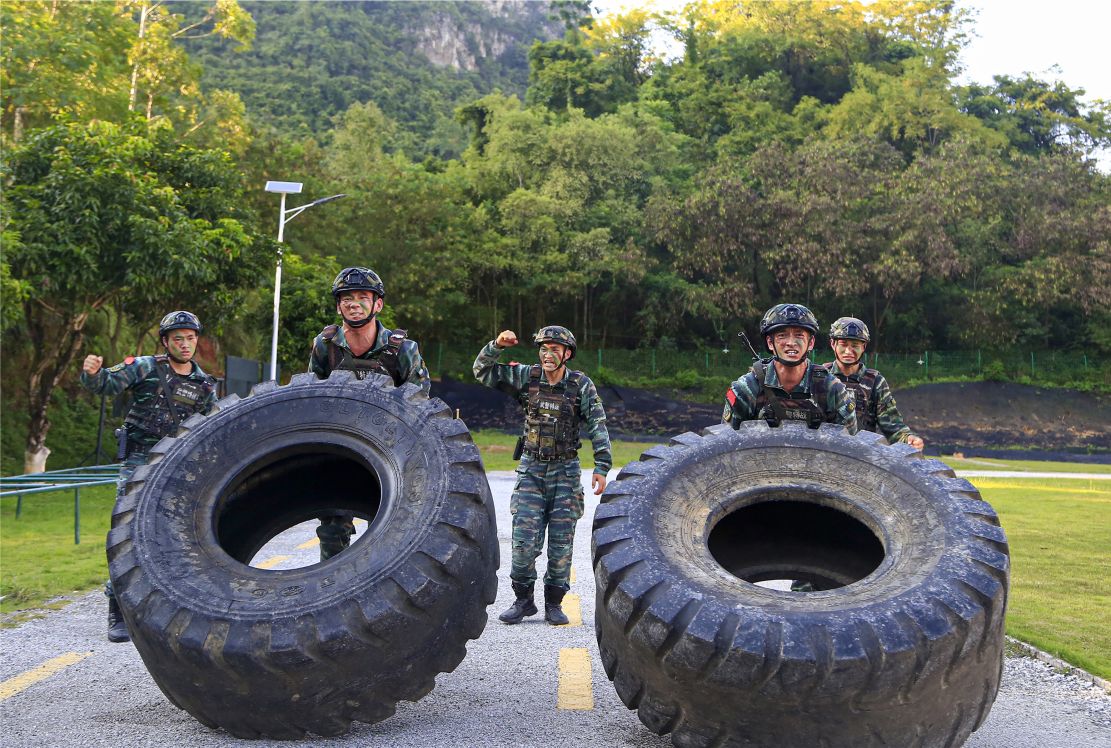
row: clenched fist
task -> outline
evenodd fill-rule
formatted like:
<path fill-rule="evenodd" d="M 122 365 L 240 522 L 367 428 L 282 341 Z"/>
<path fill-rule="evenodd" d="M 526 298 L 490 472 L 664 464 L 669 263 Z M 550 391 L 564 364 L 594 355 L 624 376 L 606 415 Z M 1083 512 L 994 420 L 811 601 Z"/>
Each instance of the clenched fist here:
<path fill-rule="evenodd" d="M 495 345 L 500 348 L 512 347 L 518 343 L 518 339 L 515 332 L 511 330 L 505 330 L 498 335 L 495 341 Z"/>
<path fill-rule="evenodd" d="M 103 357 L 95 355 L 88 355 L 84 360 L 82 367 L 83 371 L 90 376 L 93 376 L 97 374 L 101 368 L 103 363 Z"/>

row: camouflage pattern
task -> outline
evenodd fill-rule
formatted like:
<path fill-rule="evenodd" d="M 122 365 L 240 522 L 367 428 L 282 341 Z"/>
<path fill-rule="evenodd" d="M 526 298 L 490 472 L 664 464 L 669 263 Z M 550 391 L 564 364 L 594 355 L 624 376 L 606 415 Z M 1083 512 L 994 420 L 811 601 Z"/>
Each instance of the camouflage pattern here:
<path fill-rule="evenodd" d="M 332 296 L 338 299 L 341 293 L 359 290 L 371 291 L 380 297 L 385 298 L 384 282 L 373 270 L 363 267 L 350 267 L 342 269 L 334 280 L 332 287 Z"/>
<path fill-rule="evenodd" d="M 756 420 L 760 417 L 757 401 L 761 387 L 755 374 L 750 371 L 732 383 L 726 397 L 722 420 L 737 429 L 742 421 Z M 824 410 L 836 414 L 834 422 L 844 425 L 851 435 L 859 431 L 853 396 L 839 380 L 830 378 Z M 799 384 L 785 395 L 793 399 L 809 399 L 812 391 L 811 380 L 815 365 L 807 360 L 806 369 Z M 775 365 L 767 364 L 764 386 L 782 391 Z"/>
<path fill-rule="evenodd" d="M 164 336 L 169 332 L 176 329 L 188 329 L 196 331 L 199 335 L 203 332 L 203 328 L 197 316 L 190 312 L 183 310 L 178 310 L 166 314 L 161 321 L 159 327 L 159 335 Z"/>
<path fill-rule="evenodd" d="M 807 307 L 797 304 L 778 304 L 767 311 L 760 322 L 760 331 L 762 336 L 768 335 L 780 328 L 793 326 L 805 329 L 816 335 L 819 328 L 818 322 L 815 316 Z"/>
<path fill-rule="evenodd" d="M 431 381 L 416 341 L 407 339 L 402 343 L 398 356 L 402 379 L 418 386 L 428 395 L 430 391 Z M 361 356 L 356 356 L 352 353 L 344 335 L 344 331 L 341 325 L 330 343 L 346 350 L 355 359 L 370 360 L 380 358 L 386 351 L 390 336 L 393 331 L 385 327 L 379 320 L 375 319 L 374 324 L 378 327 L 375 345 Z M 328 345 L 323 332 L 315 337 L 312 345 L 308 370 L 324 380 L 331 374 L 328 352 Z"/>
<path fill-rule="evenodd" d="M 570 348 L 572 353 L 568 360 L 573 359 L 577 348 L 577 342 L 572 332 L 568 329 L 562 326 L 545 326 L 538 331 L 534 336 L 534 344 L 538 346 L 544 343 L 555 343 L 564 345 Z"/>
<path fill-rule="evenodd" d="M 548 537 L 548 566 L 544 584 L 566 590 L 570 588 L 569 577 L 575 525 L 585 510 L 579 459 L 542 461 L 525 454 L 517 469 L 517 482 L 511 498 L 511 512 L 513 516 L 511 580 L 520 584 L 531 584 L 536 580 L 535 561 L 541 550 L 546 529 Z M 584 373 L 579 379 L 579 416 L 588 433 L 594 452 L 594 474 L 606 476 L 612 465 L 611 447 L 603 405 L 593 382 Z M 524 405 L 527 401 L 531 364 L 498 364 L 501 351 L 492 340 L 480 352 L 474 363 L 473 371 L 477 380 L 485 385 L 508 393 Z M 565 368 L 563 381 L 569 374 Z"/>
<path fill-rule="evenodd" d="M 117 395 L 125 390 L 131 390 L 133 394 L 126 425 L 129 445 L 129 460 L 132 453 L 142 452 L 144 456 L 139 464 L 145 464 L 145 452 L 163 437 L 172 433 L 175 429 L 167 414 L 161 419 L 163 426 L 157 431 L 143 430 L 130 422 L 134 416 L 145 413 L 159 406 L 162 390 L 156 367 L 157 361 L 155 356 L 130 357 L 110 368 L 101 368 L 93 377 L 82 371 L 80 379 L 83 386 L 95 394 Z M 180 421 L 193 412 L 207 413 L 211 411 L 217 400 L 214 380 L 193 361 L 191 373 L 183 377 L 166 366 L 167 381 L 176 379 L 200 385 L 205 389 L 203 398 L 193 409 L 176 406 Z"/>
<path fill-rule="evenodd" d="M 890 385 L 880 372 L 858 364 L 850 375 L 843 374 L 835 361 L 823 365 L 857 397 L 858 417 L 861 427 L 884 435 L 890 444 L 905 442 L 914 435 L 899 413 Z M 868 389 L 862 381 L 870 373 L 875 380 L 871 393 L 863 392 Z M 865 409 L 861 412 L 860 404 L 862 399 L 866 399 Z"/>
<path fill-rule="evenodd" d="M 866 343 L 870 342 L 870 332 L 867 326 L 862 320 L 852 317 L 841 317 L 833 322 L 829 331 L 829 338 L 832 340 L 841 339 L 858 340 Z"/>
<path fill-rule="evenodd" d="M 522 584 L 533 584 L 537 577 L 535 562 L 543 547 L 546 529 L 548 538 L 547 553 L 548 561 L 543 583 L 567 591 L 570 587 L 570 571 L 576 522 L 583 516 L 585 503 L 579 459 L 542 462 L 525 454 L 516 470 L 517 478 L 510 504 L 512 518 L 512 555 L 510 576 L 512 581 Z"/>

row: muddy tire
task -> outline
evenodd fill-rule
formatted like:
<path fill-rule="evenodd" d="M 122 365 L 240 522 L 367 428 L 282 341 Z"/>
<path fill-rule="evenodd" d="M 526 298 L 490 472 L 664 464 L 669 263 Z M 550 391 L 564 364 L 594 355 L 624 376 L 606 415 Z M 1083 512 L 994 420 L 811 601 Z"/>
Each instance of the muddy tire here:
<path fill-rule="evenodd" d="M 594 517 L 592 543 L 596 588 L 596 628 L 602 662 L 622 701 L 656 734 L 670 733 L 676 746 L 959 746 L 983 722 L 996 696 L 1001 676 L 1009 569 L 1008 545 L 994 512 L 973 487 L 940 462 L 921 459 L 906 445 L 887 446 L 876 434 L 847 435 L 840 426 L 824 425 L 817 431 L 790 423 L 774 429 L 761 422 L 748 422 L 737 432 L 725 425 L 682 435 L 624 468 L 604 494 Z M 757 585 L 774 579 L 810 582 L 817 592 L 794 592 Z"/>
<path fill-rule="evenodd" d="M 463 422 L 453 419 L 446 405 L 408 384 L 396 389 L 388 379 L 374 375 L 361 382 L 342 370 L 323 382 L 308 374 L 297 375 L 289 385 L 259 384 L 248 398 L 225 397 L 213 415 L 189 417 L 176 437 L 163 439 L 153 450 L 150 464 L 137 469 L 115 507 L 107 544 L 111 577 L 136 648 L 165 696 L 206 725 L 223 728 L 237 737 L 294 739 L 309 733 L 329 736 L 347 733 L 353 720 L 376 723 L 394 713 L 398 700 L 416 701 L 433 689 L 437 673 L 452 671 L 465 657 L 467 640 L 479 637 L 496 594 L 499 551 L 493 506 L 480 457 Z M 329 510 L 349 511 L 368 520 L 368 529 L 347 550 L 322 563 L 291 570 L 264 570 L 247 564 L 273 535 Z"/>

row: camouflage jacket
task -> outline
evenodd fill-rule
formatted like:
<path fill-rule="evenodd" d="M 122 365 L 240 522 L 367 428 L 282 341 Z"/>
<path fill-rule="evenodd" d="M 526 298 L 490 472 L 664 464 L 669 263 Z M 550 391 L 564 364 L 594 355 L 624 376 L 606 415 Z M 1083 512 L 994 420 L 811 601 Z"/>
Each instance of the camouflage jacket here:
<path fill-rule="evenodd" d="M 157 360 L 155 356 L 129 357 L 112 367 L 102 368 L 93 377 L 82 371 L 80 379 L 82 385 L 95 394 L 116 395 L 126 390 L 132 390 L 132 400 L 126 423 L 129 440 L 145 451 L 174 430 L 156 368 Z M 202 388 L 203 394 L 199 402 L 191 408 L 174 406 L 180 421 L 194 412 L 209 413 L 217 401 L 215 380 L 207 374 L 193 360 L 191 373 L 184 376 L 176 373 L 168 365 L 164 365 L 164 371 L 171 388 L 181 381 L 194 383 Z M 157 430 L 143 429 L 136 424 L 137 416 L 159 411 L 164 417 L 158 419 Z"/>
<path fill-rule="evenodd" d="M 723 422 L 731 424 L 735 430 L 741 422 L 760 418 L 756 402 L 762 388 L 752 370 L 733 382 L 727 394 L 722 417 Z M 856 416 L 854 398 L 847 390 L 844 384 L 830 376 L 824 411 L 836 414 L 833 422 L 845 425 L 849 434 L 855 434 L 859 429 Z M 811 380 L 815 365 L 807 361 L 807 368 L 799 384 L 789 394 L 781 389 L 775 366 L 769 364 L 766 369 L 764 386 L 777 391 L 780 397 L 802 400 L 811 398 Z"/>
<path fill-rule="evenodd" d="M 861 428 L 882 433 L 890 443 L 904 442 L 913 435 L 910 428 L 905 423 L 897 408 L 890 385 L 879 371 L 859 365 L 853 373 L 848 375 L 843 374 L 835 361 L 823 365 L 856 396 L 857 418 Z M 871 393 L 867 393 L 867 382 L 862 380 L 872 379 Z"/>
<path fill-rule="evenodd" d="M 398 362 L 400 366 L 400 375 L 403 381 L 417 385 L 428 395 L 431 385 L 430 377 L 420 352 L 417 342 L 406 338 L 401 345 L 398 355 Z M 374 323 L 377 327 L 377 335 L 375 345 L 362 355 L 356 356 L 351 352 L 344 335 L 344 328 L 340 326 L 330 344 L 335 345 L 355 359 L 370 360 L 379 359 L 386 351 L 390 336 L 393 331 L 385 327 L 377 318 Z M 323 332 L 315 337 L 312 344 L 308 371 L 316 374 L 319 378 L 326 379 L 332 371 L 329 361 L 328 345 Z"/>
<path fill-rule="evenodd" d="M 473 365 L 473 372 L 477 380 L 486 386 L 501 390 L 514 397 L 523 405 L 527 404 L 531 365 L 518 363 L 502 364 L 497 362 L 502 350 L 491 341 L 480 352 Z M 586 429 L 592 444 L 595 464 L 593 473 L 606 476 L 612 466 L 611 444 L 606 423 L 606 418 L 601 399 L 595 386 L 588 376 L 582 374 L 579 380 L 579 416 Z M 563 380 L 567 379 L 569 372 L 565 367 Z"/>

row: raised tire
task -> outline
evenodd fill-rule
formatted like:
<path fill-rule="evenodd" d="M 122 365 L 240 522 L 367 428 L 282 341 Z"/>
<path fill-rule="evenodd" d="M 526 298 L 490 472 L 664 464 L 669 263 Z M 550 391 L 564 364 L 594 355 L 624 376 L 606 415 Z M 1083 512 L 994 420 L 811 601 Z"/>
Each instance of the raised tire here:
<path fill-rule="evenodd" d="M 388 379 L 373 374 L 363 382 L 340 370 L 324 382 L 304 373 L 282 388 L 265 382 L 244 399 L 226 397 L 213 415 L 189 417 L 176 437 L 163 439 L 153 450 L 150 464 L 137 469 L 115 507 L 107 544 L 111 577 L 136 648 L 157 684 L 171 701 L 205 724 L 244 738 L 298 738 L 307 733 L 331 736 L 348 732 L 352 721 L 377 722 L 393 714 L 398 700 L 416 701 L 433 689 L 436 674 L 453 670 L 466 655 L 465 641 L 479 637 L 487 620 L 486 607 L 496 596 L 499 551 L 493 505 L 479 454 L 463 422 L 452 418 L 449 407 L 408 384 L 396 389 Z M 368 529 L 347 550 L 324 562 L 292 570 L 264 570 L 247 564 L 275 534 L 330 511 L 350 511 L 369 521 Z"/>
<path fill-rule="evenodd" d="M 596 628 L 602 662 L 622 701 L 656 734 L 670 733 L 675 746 L 959 746 L 983 722 L 995 698 L 1001 676 L 1009 569 L 1008 545 L 994 512 L 973 487 L 940 462 L 922 459 L 907 445 L 889 446 L 875 434 L 848 435 L 840 426 L 823 425 L 819 431 L 788 423 L 777 429 L 752 421 L 736 431 L 724 425 L 675 437 L 668 446 L 655 447 L 624 469 L 605 492 L 594 517 L 592 542 L 596 587 Z M 815 592 L 787 592 L 788 580 L 814 582 Z M 756 584 L 780 579 L 778 590 Z"/>

